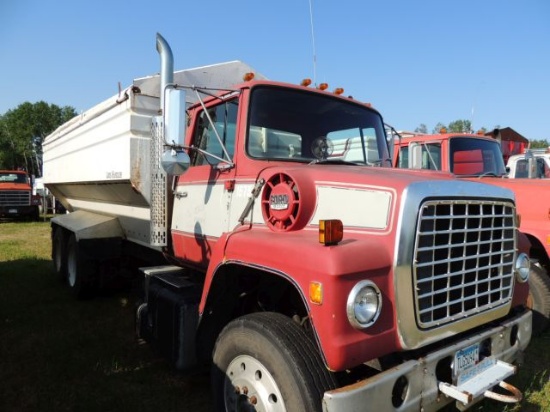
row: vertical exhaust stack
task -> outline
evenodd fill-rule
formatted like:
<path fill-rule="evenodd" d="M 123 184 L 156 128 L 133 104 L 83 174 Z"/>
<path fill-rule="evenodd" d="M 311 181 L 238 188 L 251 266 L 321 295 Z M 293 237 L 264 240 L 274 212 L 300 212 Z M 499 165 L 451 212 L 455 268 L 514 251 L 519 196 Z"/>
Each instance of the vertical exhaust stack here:
<path fill-rule="evenodd" d="M 173 83 L 173 74 L 174 70 L 173 55 L 172 51 L 169 45 L 165 39 L 157 32 L 156 46 L 157 50 L 160 55 L 161 62 L 160 81 L 160 108 L 163 114 L 164 114 L 165 93 L 167 85 Z"/>
<path fill-rule="evenodd" d="M 164 113 L 166 112 L 165 103 L 166 86 L 173 83 L 173 56 L 171 48 L 163 37 L 157 33 L 156 43 L 156 47 L 161 59 L 160 84 L 160 99 L 159 116 L 153 117 L 151 128 L 151 178 L 150 231 L 150 245 L 161 247 L 167 246 L 168 238 L 168 225 L 167 202 L 168 193 L 167 174 L 161 166 L 161 158 L 164 151 L 165 135 Z"/>

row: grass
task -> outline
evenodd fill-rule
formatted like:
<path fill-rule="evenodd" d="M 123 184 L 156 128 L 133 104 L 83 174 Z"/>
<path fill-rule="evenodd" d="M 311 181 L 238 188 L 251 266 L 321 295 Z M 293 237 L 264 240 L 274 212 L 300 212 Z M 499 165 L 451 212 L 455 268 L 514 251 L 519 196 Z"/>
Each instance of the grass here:
<path fill-rule="evenodd" d="M 134 314 L 135 300 L 131 291 L 119 292 L 110 296 L 101 296 L 89 301 L 76 301 L 55 274 L 50 257 L 51 248 L 48 222 L 0 222 L 0 411 L 83 411 L 207 411 L 211 409 L 209 378 L 205 375 L 185 376 L 177 373 L 147 345 L 142 345 L 134 337 Z M 509 381 L 523 391 L 524 399 L 521 404 L 509 406 L 486 400 L 472 408 L 478 412 L 492 412 L 497 411 L 520 412 L 550 411 L 550 331 L 532 340 L 519 373 Z"/>
<path fill-rule="evenodd" d="M 130 291 L 79 302 L 75 300 L 69 291 L 55 275 L 50 257 L 50 245 L 49 224 L 45 222 L 34 223 L 19 222 L 15 223 L 0 223 L 0 411 L 205 411 L 210 409 L 209 379 L 207 375 L 180 376 L 147 345 L 142 345 L 136 340 L 134 330 L 134 299 Z"/>

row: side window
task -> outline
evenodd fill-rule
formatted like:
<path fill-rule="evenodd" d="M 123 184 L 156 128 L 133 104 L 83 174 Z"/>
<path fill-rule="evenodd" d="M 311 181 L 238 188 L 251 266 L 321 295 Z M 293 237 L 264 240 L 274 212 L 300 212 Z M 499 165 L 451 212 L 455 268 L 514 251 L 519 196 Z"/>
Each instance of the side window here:
<path fill-rule="evenodd" d="M 399 149 L 398 163 L 398 167 L 401 168 L 407 168 L 409 167 L 408 163 L 409 155 L 409 150 L 408 146 L 404 146 Z"/>
<path fill-rule="evenodd" d="M 438 144 L 427 144 L 423 145 L 422 152 L 422 169 L 435 170 L 441 170 L 441 146 Z"/>
<path fill-rule="evenodd" d="M 197 166 L 210 164 L 213 165 L 220 163 L 221 159 L 226 159 L 222 146 L 222 143 L 231 160 L 233 157 L 235 145 L 236 127 L 237 111 L 238 107 L 236 99 L 235 101 L 223 102 L 222 104 L 208 108 L 208 115 L 204 111 L 200 114 L 194 140 L 195 146 L 208 153 L 208 154 L 197 152 L 192 160 L 192 165 Z"/>
<path fill-rule="evenodd" d="M 527 161 L 523 159 L 519 159 L 516 164 L 516 170 L 515 177 L 518 178 L 524 178 L 528 177 L 528 166 Z"/>

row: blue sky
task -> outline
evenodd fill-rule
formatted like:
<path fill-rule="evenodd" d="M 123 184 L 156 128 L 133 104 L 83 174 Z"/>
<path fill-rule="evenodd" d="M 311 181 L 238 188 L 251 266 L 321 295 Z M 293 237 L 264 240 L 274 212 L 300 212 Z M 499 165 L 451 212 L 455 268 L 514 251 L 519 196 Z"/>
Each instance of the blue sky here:
<path fill-rule="evenodd" d="M 511 127 L 529 139 L 550 139 L 550 1 L 542 0 L 381 1 L 363 0 L 312 0 L 313 36 L 310 15 L 310 0 L 253 1 L 249 0 L 171 1 L 128 1 L 4 0 L 0 4 L 0 115 L 26 101 L 43 101 L 84 111 L 117 93 L 119 81 L 125 88 L 136 78 L 159 72 L 159 59 L 155 47 L 155 34 L 161 32 L 173 49 L 176 70 L 234 60 L 244 61 L 270 79 L 297 83 L 307 77 L 345 89 L 345 94 L 373 104 L 384 116 L 385 121 L 399 130 L 413 130 L 423 122 L 431 130 L 439 121 L 445 124 L 458 119 L 471 120 L 474 128 Z"/>

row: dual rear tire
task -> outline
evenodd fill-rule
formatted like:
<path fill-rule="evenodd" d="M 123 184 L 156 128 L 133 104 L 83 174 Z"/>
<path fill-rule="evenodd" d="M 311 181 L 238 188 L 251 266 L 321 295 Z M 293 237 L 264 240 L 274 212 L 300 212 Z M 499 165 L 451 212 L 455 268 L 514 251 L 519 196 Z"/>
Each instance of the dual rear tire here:
<path fill-rule="evenodd" d="M 52 239 L 52 259 L 55 271 L 59 278 L 67 283 L 70 289 L 77 299 L 84 299 L 90 297 L 95 293 L 95 265 L 93 260 L 85 258 L 83 253 L 82 244 L 77 240 L 75 235 L 57 226 Z"/>

